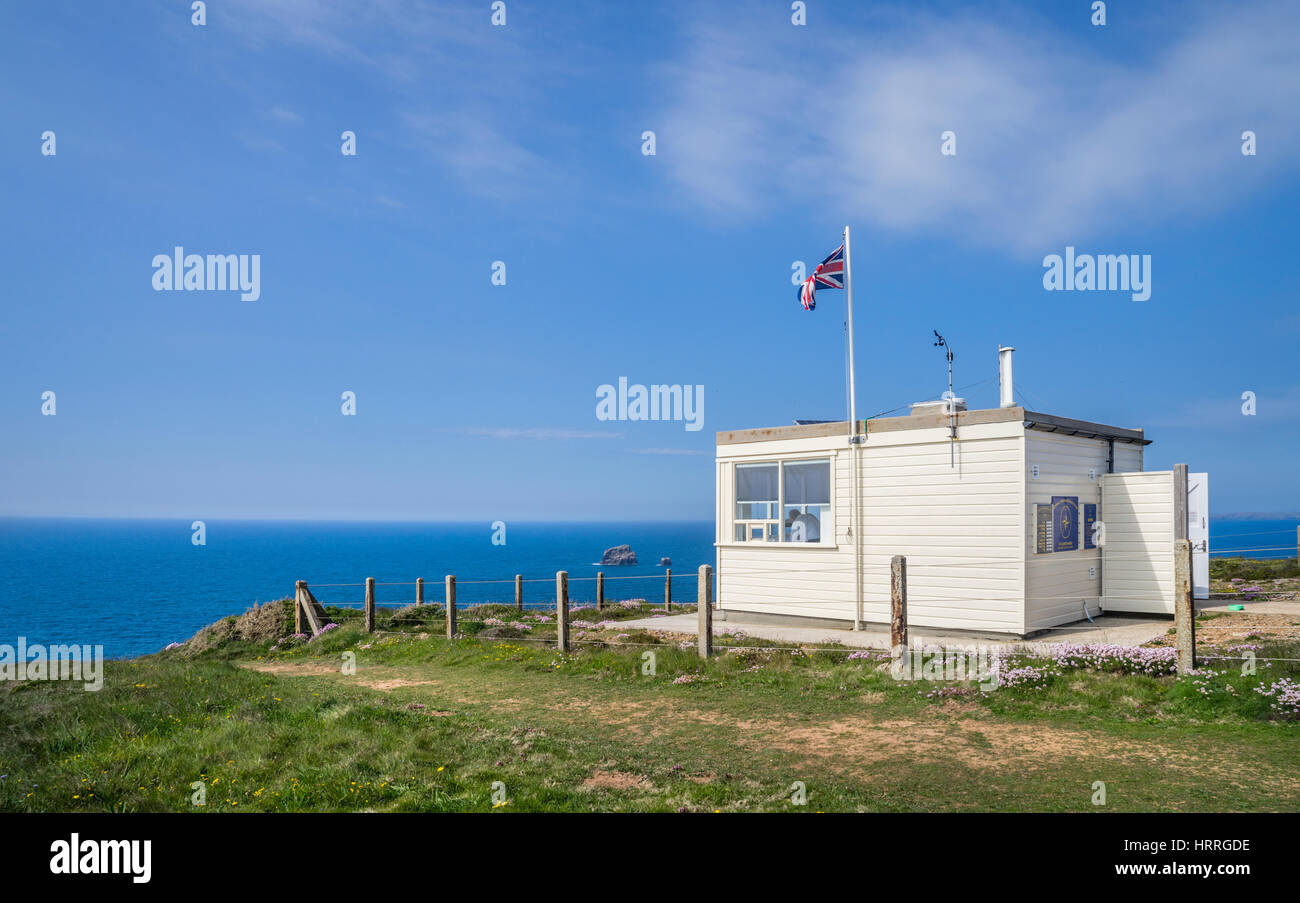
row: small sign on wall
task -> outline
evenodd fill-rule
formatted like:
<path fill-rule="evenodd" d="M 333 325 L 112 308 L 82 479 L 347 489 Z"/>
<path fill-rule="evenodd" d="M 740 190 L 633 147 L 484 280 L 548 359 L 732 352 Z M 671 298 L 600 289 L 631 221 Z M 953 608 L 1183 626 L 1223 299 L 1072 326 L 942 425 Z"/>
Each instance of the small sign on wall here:
<path fill-rule="evenodd" d="M 1052 512 L 1052 504 L 1035 504 L 1035 517 L 1036 553 L 1041 554 L 1051 553 L 1053 549 Z"/>
<path fill-rule="evenodd" d="M 1083 548 L 1088 549 L 1096 548 L 1093 542 L 1093 528 L 1097 519 L 1097 504 L 1083 504 Z"/>
<path fill-rule="evenodd" d="M 1079 506 L 1078 497 L 1052 496 L 1052 521 L 1053 551 L 1072 551 L 1079 549 Z"/>

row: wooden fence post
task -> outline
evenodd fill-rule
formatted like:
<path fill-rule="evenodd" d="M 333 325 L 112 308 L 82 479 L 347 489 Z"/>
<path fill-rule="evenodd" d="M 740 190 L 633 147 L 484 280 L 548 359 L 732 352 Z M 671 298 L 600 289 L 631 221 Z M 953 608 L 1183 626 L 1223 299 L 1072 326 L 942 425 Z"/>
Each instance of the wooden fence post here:
<path fill-rule="evenodd" d="M 698 636 L 697 645 L 699 656 L 704 659 L 708 659 L 712 655 L 713 649 L 712 624 L 713 590 L 712 567 L 706 564 L 699 567 L 697 601 L 698 623 Z"/>
<path fill-rule="evenodd" d="M 1189 538 L 1188 526 L 1188 512 L 1189 508 L 1188 489 L 1188 466 L 1184 463 L 1174 464 L 1173 470 L 1174 488 L 1174 540 L 1183 540 Z"/>
<path fill-rule="evenodd" d="M 1178 539 L 1175 543 L 1175 600 L 1174 598 L 1177 654 L 1177 670 L 1181 675 L 1195 669 L 1195 614 L 1192 578 L 1191 545 L 1187 539 Z"/>
<path fill-rule="evenodd" d="M 569 620 L 568 575 L 566 571 L 558 571 L 556 575 L 556 620 L 557 644 L 560 651 L 566 652 L 570 651 Z"/>
<path fill-rule="evenodd" d="M 310 591 L 306 581 L 299 580 L 296 584 L 295 617 L 295 632 L 317 635 L 321 632 L 328 621 L 328 617 L 323 607 Z"/>
<path fill-rule="evenodd" d="M 375 582 L 374 578 L 366 578 L 364 626 L 365 632 L 369 633 L 374 632 L 375 626 Z"/>
<path fill-rule="evenodd" d="M 424 582 L 423 578 L 417 578 L 416 585 L 416 605 L 419 606 L 424 604 Z"/>
<path fill-rule="evenodd" d="M 898 657 L 900 649 L 905 652 L 908 641 L 906 560 L 905 556 L 895 555 L 891 561 L 891 656 Z"/>
<path fill-rule="evenodd" d="M 454 637 L 457 631 L 456 594 L 456 579 L 454 575 L 446 575 L 445 580 L 446 610 L 446 635 L 449 639 Z"/>
<path fill-rule="evenodd" d="M 522 575 L 515 574 L 515 605 L 518 610 L 523 611 L 523 580 Z"/>
<path fill-rule="evenodd" d="M 666 611 L 671 612 L 672 592 L 672 587 L 671 583 L 672 575 L 672 571 L 669 567 L 666 571 L 664 604 Z"/>
<path fill-rule="evenodd" d="M 598 572 L 596 579 L 596 609 L 601 612 L 604 608 L 604 576 L 603 572 Z"/>

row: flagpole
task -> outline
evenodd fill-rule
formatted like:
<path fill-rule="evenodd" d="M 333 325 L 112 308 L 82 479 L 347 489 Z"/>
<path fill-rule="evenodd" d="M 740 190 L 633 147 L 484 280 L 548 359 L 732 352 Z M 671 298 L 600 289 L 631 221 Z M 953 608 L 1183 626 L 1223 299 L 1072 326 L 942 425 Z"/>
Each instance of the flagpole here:
<path fill-rule="evenodd" d="M 847 301 L 848 359 L 849 387 L 848 408 L 849 416 L 849 438 L 850 444 L 856 444 L 855 386 L 853 329 L 853 312 L 850 255 L 850 231 L 847 225 L 843 231 L 845 286 Z"/>
<path fill-rule="evenodd" d="M 856 428 L 856 412 L 853 325 L 850 237 L 850 228 L 846 225 L 843 232 L 845 286 L 847 306 L 848 356 L 848 413 L 849 419 L 848 428 L 850 459 L 852 470 L 852 481 L 853 503 L 851 507 L 851 525 L 854 547 L 855 575 L 855 609 L 854 630 L 863 630 L 863 589 L 862 585 L 860 504 L 859 473 L 860 467 L 858 449 L 860 440 Z"/>

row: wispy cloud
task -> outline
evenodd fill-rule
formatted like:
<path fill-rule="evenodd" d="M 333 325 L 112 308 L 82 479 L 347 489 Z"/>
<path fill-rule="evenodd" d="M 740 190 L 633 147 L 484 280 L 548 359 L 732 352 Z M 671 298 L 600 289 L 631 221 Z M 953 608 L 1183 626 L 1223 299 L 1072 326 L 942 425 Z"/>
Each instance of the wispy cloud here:
<path fill-rule="evenodd" d="M 466 42 L 485 30 L 472 25 L 486 19 L 461 5 L 410 0 L 371 0 L 363 5 L 345 0 L 227 0 L 230 13 L 222 20 L 252 46 L 295 44 L 350 63 L 360 62 L 392 78 L 403 79 L 413 76 L 412 58 L 436 56 L 450 41 Z"/>
<path fill-rule="evenodd" d="M 402 128 L 393 132 L 398 141 L 421 149 L 468 193 L 508 202 L 562 175 L 565 165 L 554 153 L 546 160 L 535 148 L 565 146 L 565 140 L 552 134 L 558 126 L 544 113 L 546 87 L 576 67 L 574 63 L 556 55 L 535 29 L 491 26 L 489 6 L 414 0 L 372 0 L 364 5 L 341 0 L 229 0 L 236 9 L 228 19 L 241 38 L 256 50 L 290 46 L 304 48 L 364 76 L 375 75 L 396 98 L 391 114 Z M 278 105 L 266 115 L 276 121 L 301 123 L 304 117 Z"/>
<path fill-rule="evenodd" d="M 276 106 L 268 110 L 266 114 L 267 118 L 279 122 L 291 124 L 302 124 L 304 121 L 303 117 L 297 113 L 284 107 Z"/>
<path fill-rule="evenodd" d="M 432 158 L 478 194 L 502 198 L 516 198 L 546 175 L 547 167 L 543 159 L 478 114 L 462 113 L 429 114 L 407 112 L 401 118 L 415 135 L 418 142 Z"/>
<path fill-rule="evenodd" d="M 844 51 L 814 72 L 789 55 L 779 36 L 731 27 L 698 30 L 685 54 L 667 70 L 671 101 L 663 112 L 658 151 L 689 205 L 723 216 L 745 216 L 797 204 L 821 205 L 889 230 L 939 230 L 1029 253 L 1120 224 L 1210 213 L 1300 164 L 1300 72 L 1300 9 L 1291 3 L 1239 6 L 1226 18 L 1219 7 L 1205 7 L 1163 46 L 1122 62 L 1072 46 L 1072 37 L 1018 21 L 992 25 L 978 18 L 906 18 L 897 29 L 836 35 Z M 1242 157 L 1240 134 L 1249 128 L 1260 136 L 1260 156 Z M 947 129 L 957 133 L 957 156 L 940 156 L 940 134 Z"/>
<path fill-rule="evenodd" d="M 622 433 L 570 429 L 566 428 L 528 428 L 506 427 L 458 427 L 445 430 L 466 435 L 506 440 L 513 439 L 552 440 L 594 439 L 605 439 L 620 438 Z"/>
<path fill-rule="evenodd" d="M 239 138 L 247 149 L 255 151 L 275 152 L 278 153 L 285 151 L 284 146 L 275 140 L 264 136 L 254 135 L 246 135 Z"/>
<path fill-rule="evenodd" d="M 428 73 L 413 64 L 428 61 L 458 63 L 463 71 L 468 63 L 461 53 L 490 51 L 505 46 L 513 48 L 522 36 L 522 28 L 491 28 L 489 5 L 464 4 L 458 0 L 369 0 L 364 4 L 348 0 L 226 0 L 224 4 L 237 12 L 224 20 L 250 43 L 299 44 L 339 58 L 363 61 L 390 77 L 400 79 L 424 77 Z"/>
<path fill-rule="evenodd" d="M 1227 391 L 1220 397 L 1189 399 L 1147 419 L 1150 426 L 1166 429 L 1192 428 L 1199 431 L 1222 432 L 1237 432 L 1245 439 L 1262 426 L 1273 430 L 1300 431 L 1300 387 L 1274 389 L 1264 388 L 1252 389 L 1248 386 L 1239 391 Z M 1240 397 L 1246 390 L 1254 393 L 1254 415 L 1242 413 L 1247 401 Z"/>
<path fill-rule="evenodd" d="M 640 455 L 691 456 L 705 456 L 711 454 L 709 451 L 697 449 L 674 448 L 662 447 L 660 448 L 648 448 L 630 449 L 631 453 Z"/>

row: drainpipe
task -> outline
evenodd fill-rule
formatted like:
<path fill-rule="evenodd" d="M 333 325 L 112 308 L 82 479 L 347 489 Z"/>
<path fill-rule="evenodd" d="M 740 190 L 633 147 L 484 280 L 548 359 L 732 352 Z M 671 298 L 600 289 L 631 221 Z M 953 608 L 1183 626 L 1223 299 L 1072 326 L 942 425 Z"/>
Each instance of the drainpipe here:
<path fill-rule="evenodd" d="M 862 570 L 861 542 L 862 530 L 860 502 L 860 458 L 859 449 L 864 436 L 857 435 L 857 423 L 853 422 L 852 429 L 854 434 L 849 448 L 853 473 L 852 486 L 854 495 L 852 508 L 855 573 L 855 615 L 854 630 L 862 630 L 864 625 L 863 579 Z"/>

